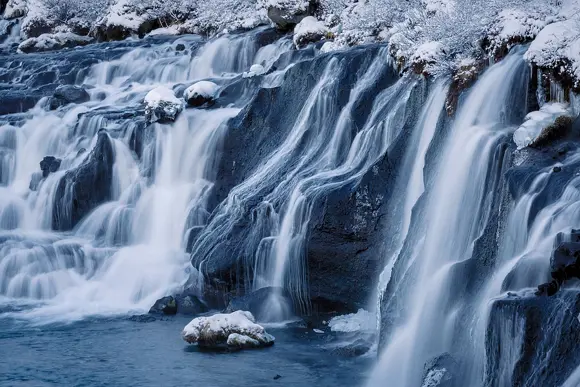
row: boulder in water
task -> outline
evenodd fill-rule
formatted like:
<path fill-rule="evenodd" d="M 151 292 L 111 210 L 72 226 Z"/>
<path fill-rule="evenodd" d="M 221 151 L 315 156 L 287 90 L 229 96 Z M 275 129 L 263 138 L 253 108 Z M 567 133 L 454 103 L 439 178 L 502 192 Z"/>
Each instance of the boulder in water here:
<path fill-rule="evenodd" d="M 259 64 L 255 64 L 250 67 L 250 68 L 248 72 L 244 72 L 243 74 L 243 78 L 250 78 L 256 76 L 262 75 L 266 72 L 265 68 L 263 66 Z"/>
<path fill-rule="evenodd" d="M 49 174 L 52 173 L 56 172 L 60 167 L 61 163 L 62 160 L 54 157 L 55 156 L 47 156 L 43 158 L 43 159 L 40 163 L 40 167 L 42 171 L 42 177 L 44 178 L 48 177 Z"/>
<path fill-rule="evenodd" d="M 172 90 L 163 86 L 159 86 L 148 93 L 144 100 L 146 106 L 145 109 L 146 118 L 148 122 L 161 122 L 161 123 L 174 121 L 183 109 L 183 103 L 177 98 Z"/>
<path fill-rule="evenodd" d="M 59 107 L 67 105 L 73 103 L 78 104 L 86 102 L 90 100 L 90 96 L 87 91 L 83 88 L 78 86 L 70 85 L 60 85 L 55 91 L 50 101 L 50 109 L 53 110 L 57 109 Z"/>
<path fill-rule="evenodd" d="M 198 107 L 207 106 L 213 104 L 217 98 L 218 89 L 219 89 L 218 85 L 212 82 L 208 81 L 200 81 L 188 87 L 184 92 L 184 98 L 188 105 L 192 107 Z"/>
<path fill-rule="evenodd" d="M 156 314 L 173 315 L 177 314 L 177 304 L 175 298 L 172 296 L 168 296 L 160 299 L 156 301 L 154 305 L 150 308 L 149 313 L 152 314 Z"/>
<path fill-rule="evenodd" d="M 61 231 L 71 230 L 82 218 L 99 205 L 111 199 L 111 189 L 113 174 L 113 166 L 115 158 L 112 142 L 105 130 L 101 129 L 98 134 L 97 142 L 91 152 L 81 165 L 66 172 L 60 181 L 57 188 L 53 210 L 52 229 Z"/>
<path fill-rule="evenodd" d="M 18 52 L 23 53 L 29 53 L 49 51 L 57 50 L 65 48 L 69 48 L 86 45 L 92 42 L 92 38 L 86 36 L 82 36 L 68 32 L 61 32 L 57 33 L 51 34 L 46 33 L 36 37 L 29 38 L 20 43 L 18 47 Z"/>
<path fill-rule="evenodd" d="M 189 343 L 196 343 L 200 346 L 210 348 L 217 348 L 226 346 L 238 349 L 245 348 L 267 347 L 273 345 L 275 338 L 266 332 L 264 328 L 256 323 L 253 315 L 247 311 L 238 311 L 228 314 L 217 314 L 207 317 L 199 317 L 194 319 L 183 329 L 182 334 L 183 339 Z"/>
<path fill-rule="evenodd" d="M 456 386 L 457 378 L 458 363 L 455 360 L 450 354 L 446 353 L 435 357 L 425 364 L 424 372 L 421 387 L 451 387 Z"/>
<path fill-rule="evenodd" d="M 300 48 L 312 43 L 318 42 L 326 37 L 330 35 L 330 31 L 323 23 L 319 21 L 314 17 L 308 16 L 303 19 L 296 26 L 294 30 L 294 36 L 293 41 L 296 47 Z"/>

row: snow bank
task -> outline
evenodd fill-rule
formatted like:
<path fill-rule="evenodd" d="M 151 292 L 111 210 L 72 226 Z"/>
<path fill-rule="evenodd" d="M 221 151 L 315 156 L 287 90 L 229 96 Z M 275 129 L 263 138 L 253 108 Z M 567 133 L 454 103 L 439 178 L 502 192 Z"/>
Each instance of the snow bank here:
<path fill-rule="evenodd" d="M 184 93 L 184 97 L 189 106 L 198 107 L 205 105 L 213 103 L 217 98 L 217 94 L 219 89 L 218 85 L 210 81 L 200 81 L 190 86 L 186 89 Z"/>
<path fill-rule="evenodd" d="M 299 48 L 307 45 L 307 44 L 319 41 L 323 39 L 330 34 L 330 31 L 323 23 L 319 21 L 314 17 L 310 16 L 307 16 L 295 26 L 294 33 L 293 41 L 296 47 Z"/>
<path fill-rule="evenodd" d="M 513 139 L 519 149 L 526 147 L 534 141 L 541 133 L 543 129 L 555 123 L 556 119 L 561 116 L 568 115 L 571 113 L 567 104 L 557 103 L 547 103 L 542 106 L 540 110 L 529 113 L 525 118 L 525 122 L 514 132 Z"/>
<path fill-rule="evenodd" d="M 363 309 L 359 309 L 357 313 L 339 316 L 333 318 L 329 321 L 328 325 L 333 332 L 357 332 L 361 331 L 366 332 L 376 330 L 376 319 L 375 315 Z"/>
<path fill-rule="evenodd" d="M 24 40 L 18 47 L 18 52 L 22 53 L 41 52 L 86 45 L 92 42 L 92 38 L 78 35 L 68 32 L 60 32 L 62 33 L 47 34 L 43 34 L 38 37 Z"/>
<path fill-rule="evenodd" d="M 148 93 L 144 98 L 146 118 L 150 122 L 154 122 L 161 121 L 159 122 L 174 121 L 178 115 L 183 109 L 183 104 L 181 100 L 177 98 L 172 90 L 164 86 L 159 86 Z"/>
<path fill-rule="evenodd" d="M 250 312 L 244 311 L 237 311 L 229 314 L 217 314 L 207 317 L 199 317 L 194 319 L 183 329 L 182 334 L 183 339 L 189 343 L 196 343 L 201 346 L 208 347 L 217 347 L 225 345 L 240 348 L 246 348 L 263 347 L 273 345 L 275 338 L 266 332 L 263 327 L 255 323 L 254 317 Z"/>
<path fill-rule="evenodd" d="M 420 45 L 410 59 L 410 64 L 416 73 L 429 73 L 433 70 L 432 66 L 443 61 L 446 55 L 446 53 L 443 44 L 439 42 L 431 41 L 432 42 L 427 42 Z"/>
<path fill-rule="evenodd" d="M 548 25 L 543 28 L 531 45 L 525 55 L 525 59 L 543 68 L 554 69 L 559 75 L 566 76 L 573 79 L 576 87 L 580 86 L 580 18 L 576 19 L 570 19 Z"/>
<path fill-rule="evenodd" d="M 490 26 L 486 33 L 488 42 L 488 49 L 492 55 L 501 57 L 506 55 L 508 50 L 515 44 L 525 42 L 534 39 L 546 25 L 553 21 L 551 15 L 556 13 L 555 9 L 548 4 L 539 9 L 534 7 L 523 9 L 506 9 L 501 11 Z"/>

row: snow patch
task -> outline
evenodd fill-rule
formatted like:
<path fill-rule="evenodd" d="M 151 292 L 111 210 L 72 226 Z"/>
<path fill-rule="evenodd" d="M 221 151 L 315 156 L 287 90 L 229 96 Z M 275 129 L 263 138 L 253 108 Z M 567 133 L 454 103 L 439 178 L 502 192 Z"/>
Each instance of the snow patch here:
<path fill-rule="evenodd" d="M 434 41 L 430 41 L 432 42 L 427 42 L 420 45 L 410 59 L 411 65 L 415 68 L 416 72 L 430 72 L 432 65 L 439 63 L 444 60 L 446 55 L 444 47 L 442 43 Z"/>
<path fill-rule="evenodd" d="M 150 36 L 156 36 L 165 35 L 170 36 L 175 35 L 179 35 L 180 33 L 179 27 L 175 25 L 171 26 L 162 28 L 158 28 L 152 31 L 147 35 Z"/>
<path fill-rule="evenodd" d="M 428 374 L 426 376 L 422 385 L 422 387 L 435 387 L 439 386 L 445 375 L 447 371 L 445 368 L 441 368 L 443 369 L 435 369 L 429 370 Z"/>
<path fill-rule="evenodd" d="M 543 129 L 553 124 L 559 116 L 571 114 L 567 104 L 557 103 L 546 103 L 541 107 L 539 111 L 535 111 L 528 114 L 525 118 L 525 122 L 514 132 L 513 139 L 519 149 L 526 147 L 530 144 L 539 136 Z"/>
<path fill-rule="evenodd" d="M 334 317 L 329 321 L 328 325 L 333 332 L 359 332 L 361 331 L 366 332 L 375 330 L 376 326 L 376 318 L 373 314 L 363 309 L 359 309 L 356 313 Z"/>
<path fill-rule="evenodd" d="M 27 4 L 27 0 L 9 0 L 5 8 L 3 15 L 5 19 L 9 19 L 21 17 L 25 15 L 28 11 Z"/>

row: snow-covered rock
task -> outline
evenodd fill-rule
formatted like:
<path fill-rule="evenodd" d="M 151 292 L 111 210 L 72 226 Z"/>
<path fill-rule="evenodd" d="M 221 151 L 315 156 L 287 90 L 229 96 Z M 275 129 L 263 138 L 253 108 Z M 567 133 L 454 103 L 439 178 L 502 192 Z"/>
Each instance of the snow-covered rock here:
<path fill-rule="evenodd" d="M 144 99 L 146 119 L 150 122 L 161 122 L 174 121 L 183 109 L 183 104 L 181 100 L 177 98 L 172 90 L 164 86 L 159 86 L 149 92 Z"/>
<path fill-rule="evenodd" d="M 368 332 L 376 330 L 376 318 L 373 314 L 363 309 L 359 309 L 356 313 L 334 317 L 329 321 L 328 325 L 333 332 Z"/>
<path fill-rule="evenodd" d="M 410 65 L 416 73 L 430 73 L 432 70 L 432 66 L 443 61 L 446 55 L 445 49 L 442 43 L 435 41 L 427 42 L 420 45 L 410 59 Z"/>
<path fill-rule="evenodd" d="M 297 48 L 303 47 L 310 43 L 316 42 L 322 40 L 330 34 L 330 30 L 325 26 L 323 22 L 319 21 L 314 17 L 308 16 L 303 19 L 300 23 L 295 26 L 294 33 L 293 42 Z"/>
<path fill-rule="evenodd" d="M 541 68 L 553 70 L 557 76 L 569 79 L 573 83 L 575 87 L 580 87 L 580 18 L 576 19 L 570 19 L 548 25 L 542 29 L 525 54 L 525 59 Z"/>
<path fill-rule="evenodd" d="M 194 107 L 200 107 L 206 105 L 212 104 L 217 98 L 218 91 L 219 89 L 218 85 L 210 81 L 200 81 L 190 86 L 185 90 L 184 94 L 184 98 L 188 105 Z"/>
<path fill-rule="evenodd" d="M 339 50 L 341 47 L 340 45 L 335 42 L 331 41 L 328 41 L 324 43 L 320 49 L 321 52 L 325 53 Z"/>
<path fill-rule="evenodd" d="M 9 0 L 5 7 L 3 15 L 5 19 L 10 19 L 25 16 L 28 10 L 26 0 Z"/>
<path fill-rule="evenodd" d="M 258 64 L 253 64 L 250 68 L 248 72 L 244 72 L 243 74 L 243 78 L 250 78 L 256 76 L 261 75 L 265 73 L 265 69 L 262 65 Z"/>
<path fill-rule="evenodd" d="M 301 22 L 302 19 L 312 14 L 312 8 L 310 2 L 307 0 L 261 0 L 261 6 L 266 9 L 268 18 L 280 29 L 288 29 Z"/>
<path fill-rule="evenodd" d="M 547 4 L 540 9 L 532 6 L 526 9 L 506 9 L 501 11 L 493 21 L 486 34 L 488 50 L 493 57 L 500 58 L 506 55 L 508 51 L 513 45 L 526 42 L 535 38 L 545 26 L 552 21 L 550 14 L 556 13 L 553 8 Z"/>
<path fill-rule="evenodd" d="M 250 312 L 244 311 L 236 311 L 229 314 L 217 314 L 207 317 L 200 317 L 193 319 L 190 323 L 186 325 L 182 332 L 182 336 L 185 341 L 189 343 L 196 343 L 201 346 L 208 347 L 219 347 L 225 345 L 238 348 L 250 348 L 270 346 L 274 344 L 275 337 L 267 333 L 263 327 L 255 323 L 254 317 Z"/>
<path fill-rule="evenodd" d="M 18 51 L 21 53 L 41 52 L 86 45 L 92 42 L 94 40 L 89 37 L 77 35 L 69 32 L 59 32 L 61 33 L 47 34 L 43 34 L 38 37 L 26 39 L 18 45 Z"/>
<path fill-rule="evenodd" d="M 535 111 L 528 114 L 525 118 L 525 122 L 514 132 L 513 139 L 519 149 L 523 148 L 529 145 L 537 139 L 544 129 L 554 124 L 559 117 L 568 115 L 571 113 L 567 104 L 557 103 L 546 103 L 541 107 L 539 111 Z"/>

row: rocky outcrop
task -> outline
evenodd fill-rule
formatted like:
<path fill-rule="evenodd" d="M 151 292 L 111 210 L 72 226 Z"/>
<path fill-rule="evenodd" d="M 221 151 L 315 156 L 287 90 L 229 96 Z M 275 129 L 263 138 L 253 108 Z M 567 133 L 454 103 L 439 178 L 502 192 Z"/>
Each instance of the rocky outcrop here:
<path fill-rule="evenodd" d="M 66 48 L 70 48 L 87 45 L 93 41 L 91 37 L 77 35 L 72 33 L 64 33 L 61 32 L 57 33 L 46 33 L 39 36 L 27 39 L 18 45 L 18 51 L 22 53 L 30 53 L 59 50 Z"/>
<path fill-rule="evenodd" d="M 458 380 L 457 380 L 459 365 L 451 355 L 446 353 L 432 359 L 425 364 L 421 387 L 456 387 Z"/>
<path fill-rule="evenodd" d="M 577 291 L 568 291 L 564 290 L 554 297 L 508 297 L 494 301 L 491 311 L 486 336 L 486 349 L 487 359 L 486 386 L 525 386 L 560 386 L 577 366 L 580 359 L 580 323 L 578 317 L 580 310 L 580 296 Z"/>
<path fill-rule="evenodd" d="M 40 166 L 42 173 L 42 177 L 44 178 L 49 177 L 47 176 L 51 173 L 57 172 L 60 167 L 61 163 L 62 160 L 54 157 L 55 156 L 47 156 L 43 158 L 44 159 L 40 162 Z"/>
<path fill-rule="evenodd" d="M 114 159 L 115 159 L 113 145 L 106 130 L 99 130 L 97 141 L 93 149 L 81 165 L 66 172 L 60 181 L 57 188 L 53 210 L 52 229 L 62 231 L 71 230 L 81 219 L 100 204 L 111 199 L 111 189 Z"/>
<path fill-rule="evenodd" d="M 185 341 L 191 344 L 196 343 L 200 346 L 208 348 L 217 348 L 226 346 L 235 349 L 266 347 L 274 344 L 274 337 L 267 333 L 263 327 L 255 323 L 254 317 L 250 312 L 244 311 L 237 311 L 229 314 L 216 314 L 212 316 L 195 318 L 183 329 L 182 336 Z"/>
<path fill-rule="evenodd" d="M 267 12 L 268 17 L 280 30 L 288 30 L 290 29 L 299 23 L 306 17 L 314 14 L 315 6 L 314 1 L 294 0 L 276 0 L 268 3 Z"/>
<path fill-rule="evenodd" d="M 50 109 L 53 110 L 57 109 L 59 107 L 67 105 L 72 103 L 77 104 L 86 102 L 90 100 L 90 96 L 84 88 L 72 85 L 63 85 L 56 88 L 54 93 L 50 100 Z"/>

